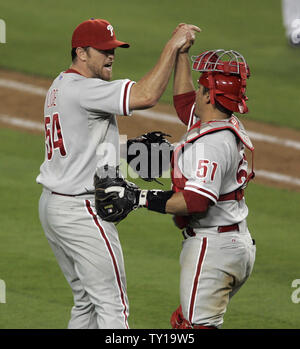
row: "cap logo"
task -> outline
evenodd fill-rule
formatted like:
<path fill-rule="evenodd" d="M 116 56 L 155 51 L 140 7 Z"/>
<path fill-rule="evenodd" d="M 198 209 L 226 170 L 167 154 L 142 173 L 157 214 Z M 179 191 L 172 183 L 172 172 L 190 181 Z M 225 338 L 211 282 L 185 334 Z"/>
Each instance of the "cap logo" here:
<path fill-rule="evenodd" d="M 108 25 L 107 28 L 107 30 L 109 30 L 111 34 L 112 37 L 113 35 L 113 26 L 112 25 Z"/>

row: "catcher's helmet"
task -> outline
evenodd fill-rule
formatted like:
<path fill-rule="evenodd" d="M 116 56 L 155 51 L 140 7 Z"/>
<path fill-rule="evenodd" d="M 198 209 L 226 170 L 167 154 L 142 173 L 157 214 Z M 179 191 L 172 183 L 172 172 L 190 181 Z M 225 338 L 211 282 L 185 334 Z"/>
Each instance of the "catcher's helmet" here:
<path fill-rule="evenodd" d="M 192 68 L 193 70 L 203 72 L 198 82 L 210 90 L 210 100 L 212 104 L 215 104 L 215 100 L 228 110 L 241 113 L 247 113 L 248 109 L 246 103 L 248 99 L 245 94 L 246 86 L 246 80 L 250 75 L 250 70 L 243 56 L 239 53 L 232 50 L 226 51 L 222 49 L 211 51 L 207 51 L 197 56 L 191 56 L 193 63 Z"/>

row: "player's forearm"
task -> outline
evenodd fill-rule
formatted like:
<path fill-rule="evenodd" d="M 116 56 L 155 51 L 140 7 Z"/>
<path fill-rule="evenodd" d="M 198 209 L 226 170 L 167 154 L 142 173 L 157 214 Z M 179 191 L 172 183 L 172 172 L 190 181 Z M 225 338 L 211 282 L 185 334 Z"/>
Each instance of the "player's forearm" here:
<path fill-rule="evenodd" d="M 176 192 L 170 191 L 148 190 L 140 190 L 138 196 L 137 202 L 140 207 L 146 207 L 150 210 L 166 214 L 164 213 L 175 215 L 185 216 L 193 214 L 201 214 L 205 215 L 209 207 L 212 203 L 208 198 L 199 194 L 189 191 Z"/>
<path fill-rule="evenodd" d="M 174 193 L 171 189 L 170 191 L 152 190 L 141 190 L 137 192 L 138 198 L 137 196 L 138 207 L 145 207 L 150 210 L 161 213 L 166 214 L 166 213 L 178 215 L 185 215 L 188 213 L 187 208 L 184 197 L 183 197 L 182 193 Z"/>
<path fill-rule="evenodd" d="M 140 80 L 132 87 L 130 97 L 130 110 L 139 109 L 144 109 L 152 107 L 156 104 L 162 95 L 166 88 L 173 70 L 177 53 L 178 48 L 169 41 L 164 48 L 162 52 L 158 61 L 151 71 L 150 71 Z"/>
<path fill-rule="evenodd" d="M 182 192 L 177 192 L 179 193 L 174 193 L 170 199 L 166 202 L 166 210 L 165 208 L 166 213 L 176 215 L 188 215 L 188 209 Z"/>
<path fill-rule="evenodd" d="M 188 53 L 184 53 L 179 53 L 176 60 L 175 65 L 174 73 L 173 88 L 173 96 L 177 95 L 182 94 L 193 91 L 194 90 L 194 86 L 192 78 Z"/>

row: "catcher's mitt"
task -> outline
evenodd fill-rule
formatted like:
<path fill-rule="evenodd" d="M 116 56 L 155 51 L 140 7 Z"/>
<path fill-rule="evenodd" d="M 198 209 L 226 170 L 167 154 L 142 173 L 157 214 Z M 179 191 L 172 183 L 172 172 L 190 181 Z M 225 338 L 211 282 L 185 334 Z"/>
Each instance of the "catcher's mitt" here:
<path fill-rule="evenodd" d="M 145 181 L 153 181 L 162 176 L 162 173 L 170 168 L 170 162 L 173 150 L 173 145 L 164 137 L 171 137 L 169 135 L 159 131 L 154 131 L 129 140 L 127 142 L 127 162 L 132 169 Z"/>
<path fill-rule="evenodd" d="M 95 194 L 95 205 L 98 216 L 106 221 L 117 223 L 124 219 L 131 211 L 138 207 L 138 197 L 140 192 L 135 184 L 127 181 L 119 174 L 119 168 L 105 166 L 101 169 L 97 171 L 99 175 L 95 174 L 94 178 Z"/>

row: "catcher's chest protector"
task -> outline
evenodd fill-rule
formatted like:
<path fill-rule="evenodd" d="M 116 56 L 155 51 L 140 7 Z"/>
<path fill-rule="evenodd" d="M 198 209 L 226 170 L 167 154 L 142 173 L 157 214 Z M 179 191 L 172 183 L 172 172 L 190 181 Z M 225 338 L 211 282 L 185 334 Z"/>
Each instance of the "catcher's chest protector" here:
<path fill-rule="evenodd" d="M 172 190 L 175 192 L 179 192 L 184 190 L 186 183 L 188 179 L 184 176 L 179 167 L 178 162 L 180 156 L 183 155 L 184 149 L 186 145 L 191 144 L 200 138 L 208 134 L 227 129 L 231 130 L 237 137 L 252 153 L 252 169 L 249 175 L 246 173 L 246 180 L 236 192 L 229 193 L 225 193 L 225 195 L 221 195 L 217 201 L 223 200 L 221 201 L 232 200 L 231 194 L 236 194 L 247 185 L 248 181 L 254 177 L 253 165 L 253 156 L 254 148 L 249 137 L 240 121 L 233 115 L 229 120 L 215 121 L 205 123 L 197 122 L 185 135 L 179 144 L 174 150 L 171 164 L 172 168 L 171 176 L 172 178 Z M 177 226 L 181 229 L 187 226 L 191 217 L 192 216 L 175 216 L 174 218 Z"/>
<path fill-rule="evenodd" d="M 181 172 L 178 166 L 178 160 L 179 156 L 183 153 L 185 145 L 193 143 L 201 137 L 211 133 L 216 132 L 227 129 L 231 130 L 246 147 L 251 151 L 252 157 L 252 167 L 251 171 L 246 180 L 247 184 L 254 176 L 254 147 L 241 122 L 233 115 L 230 119 L 203 123 L 200 121 L 193 125 L 184 136 L 175 149 L 173 153 L 172 162 L 171 161 L 172 169 L 171 175 L 172 179 L 172 189 L 174 192 L 183 191 L 185 184 L 187 180 Z"/>

